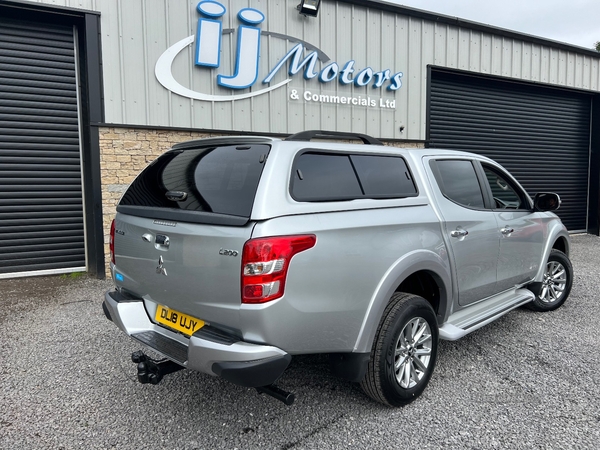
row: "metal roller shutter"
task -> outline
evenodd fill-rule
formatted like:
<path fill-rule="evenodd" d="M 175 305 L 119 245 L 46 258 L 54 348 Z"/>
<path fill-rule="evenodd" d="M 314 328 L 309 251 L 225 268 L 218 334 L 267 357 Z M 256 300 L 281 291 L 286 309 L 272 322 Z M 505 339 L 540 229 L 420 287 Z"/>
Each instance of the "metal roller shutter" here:
<path fill-rule="evenodd" d="M 43 23 L 21 22 L 0 18 L 0 278 L 38 271 L 59 272 L 86 269 L 85 253 L 80 150 L 74 36 L 73 27 Z"/>
<path fill-rule="evenodd" d="M 562 200 L 562 206 L 557 212 L 570 231 L 585 231 L 587 223 L 591 96 L 552 88 L 507 82 L 497 80 L 442 71 L 433 69 L 431 73 L 431 83 L 429 107 L 429 146 L 439 148 L 462 149 L 492 158 L 508 169 L 531 195 L 544 191 L 558 192 Z"/>

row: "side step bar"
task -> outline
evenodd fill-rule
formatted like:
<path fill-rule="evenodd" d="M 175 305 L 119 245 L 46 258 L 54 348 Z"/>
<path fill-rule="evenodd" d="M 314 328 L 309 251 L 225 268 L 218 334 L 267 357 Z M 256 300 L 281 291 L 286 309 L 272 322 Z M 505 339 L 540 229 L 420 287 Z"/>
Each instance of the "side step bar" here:
<path fill-rule="evenodd" d="M 488 324 L 511 311 L 535 299 L 535 294 L 526 289 L 516 289 L 516 290 L 501 294 L 492 298 L 463 309 L 451 315 L 448 320 L 439 330 L 440 339 L 449 340 L 457 340 L 474 331 Z"/>

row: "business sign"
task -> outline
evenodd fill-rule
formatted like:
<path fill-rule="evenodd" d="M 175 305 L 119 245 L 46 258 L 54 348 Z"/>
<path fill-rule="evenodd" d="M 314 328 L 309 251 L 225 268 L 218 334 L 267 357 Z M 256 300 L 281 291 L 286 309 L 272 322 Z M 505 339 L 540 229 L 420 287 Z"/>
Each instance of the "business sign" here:
<path fill-rule="evenodd" d="M 221 18 L 226 14 L 226 6 L 216 1 L 209 0 L 200 2 L 196 7 L 200 15 L 196 34 L 185 38 L 168 48 L 159 58 L 155 67 L 156 79 L 168 90 L 184 97 L 213 102 L 231 101 L 255 97 L 288 85 L 294 77 L 301 76 L 306 80 L 306 90 L 290 89 L 289 101 L 297 101 L 345 104 L 353 106 L 384 108 L 395 108 L 395 99 L 383 99 L 380 94 L 385 91 L 394 92 L 401 88 L 403 73 L 385 69 L 376 71 L 370 67 L 358 68 L 354 60 L 342 62 L 332 61 L 324 52 L 313 45 L 292 36 L 262 30 L 260 26 L 266 17 L 259 9 L 245 8 L 238 11 L 239 26 L 235 29 L 223 29 Z M 229 95 L 217 95 L 196 91 L 182 85 L 173 77 L 172 66 L 177 55 L 193 44 L 194 63 L 197 70 L 210 71 L 216 84 L 231 91 Z M 259 66 L 262 36 L 268 36 L 292 42 L 293 47 L 278 59 L 277 63 L 265 74 L 259 74 Z M 234 73 L 216 73 L 221 65 L 223 35 L 237 33 L 237 50 L 235 56 Z M 353 85 L 357 88 L 364 88 L 364 94 L 349 96 L 335 93 L 335 83 L 344 86 Z M 288 78 L 273 84 L 274 77 L 279 73 L 287 71 Z"/>

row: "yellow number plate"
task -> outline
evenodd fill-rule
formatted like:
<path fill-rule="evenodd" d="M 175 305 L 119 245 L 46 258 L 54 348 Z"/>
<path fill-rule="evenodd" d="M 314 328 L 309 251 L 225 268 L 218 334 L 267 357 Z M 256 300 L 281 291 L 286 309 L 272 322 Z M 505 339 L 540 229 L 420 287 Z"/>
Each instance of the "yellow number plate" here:
<path fill-rule="evenodd" d="M 171 309 L 162 305 L 158 305 L 155 317 L 156 321 L 189 336 L 204 326 L 205 322 L 201 320 Z"/>

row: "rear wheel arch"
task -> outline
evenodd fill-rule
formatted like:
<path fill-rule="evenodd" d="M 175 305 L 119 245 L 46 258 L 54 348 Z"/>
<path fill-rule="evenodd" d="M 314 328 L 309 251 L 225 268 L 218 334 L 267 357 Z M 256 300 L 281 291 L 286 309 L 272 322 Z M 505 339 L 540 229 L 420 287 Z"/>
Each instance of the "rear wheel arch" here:
<path fill-rule="evenodd" d="M 448 296 L 442 280 L 437 273 L 427 270 L 418 270 L 406 277 L 398 286 L 395 291 L 413 294 L 424 298 L 431 306 L 439 320 L 440 317 L 446 309 Z"/>
<path fill-rule="evenodd" d="M 449 264 L 433 252 L 415 252 L 402 259 L 391 269 L 387 273 L 374 294 L 368 307 L 354 348 L 354 352 L 370 352 L 374 341 L 376 332 L 392 296 L 398 292 L 405 292 L 425 298 L 430 304 L 436 315 L 438 324 L 442 324 L 448 313 L 448 308 L 452 293 L 452 282 Z M 423 297 L 424 294 L 430 297 Z"/>

